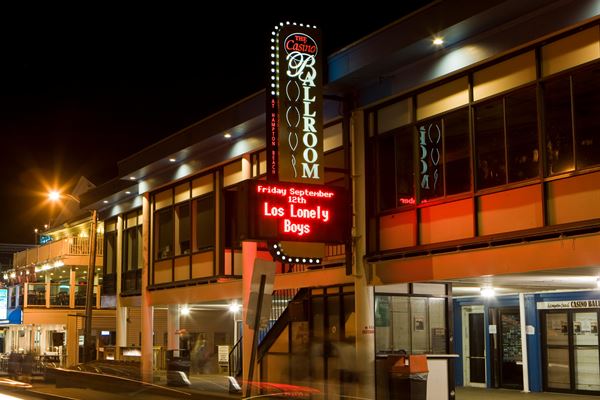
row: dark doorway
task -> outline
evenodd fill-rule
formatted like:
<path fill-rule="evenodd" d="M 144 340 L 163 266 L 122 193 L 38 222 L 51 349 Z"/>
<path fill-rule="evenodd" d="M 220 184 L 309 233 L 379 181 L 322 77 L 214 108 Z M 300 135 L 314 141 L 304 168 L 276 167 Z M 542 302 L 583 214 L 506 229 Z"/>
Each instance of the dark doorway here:
<path fill-rule="evenodd" d="M 499 308 L 498 324 L 498 350 L 496 360 L 496 366 L 499 372 L 500 386 L 506 388 L 519 389 L 523 388 L 522 354 L 521 339 L 520 316 L 518 308 Z"/>
<path fill-rule="evenodd" d="M 485 356 L 484 323 L 484 313 L 469 313 L 468 318 L 469 324 L 468 328 L 469 336 L 469 362 L 470 382 L 485 384 Z"/>

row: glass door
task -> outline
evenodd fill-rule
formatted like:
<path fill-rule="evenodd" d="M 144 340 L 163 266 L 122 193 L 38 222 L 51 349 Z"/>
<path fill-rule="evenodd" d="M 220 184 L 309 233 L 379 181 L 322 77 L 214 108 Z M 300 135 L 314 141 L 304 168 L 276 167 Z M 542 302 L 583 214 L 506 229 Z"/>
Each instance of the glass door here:
<path fill-rule="evenodd" d="M 499 321 L 500 339 L 500 351 L 499 358 L 500 364 L 499 368 L 500 372 L 500 383 L 501 387 L 523 389 L 522 355 L 521 340 L 521 330 L 519 309 L 501 309 Z"/>
<path fill-rule="evenodd" d="M 545 331 L 544 336 L 545 389 L 550 390 L 577 392 L 600 392 L 600 348 L 598 338 L 598 310 L 567 310 L 559 312 L 550 311 L 543 313 Z"/>
<path fill-rule="evenodd" d="M 589 312 L 573 312 L 573 323 L 574 365 L 575 390 L 587 391 L 600 391 L 600 365 L 598 343 L 598 315 L 596 311 Z"/>
<path fill-rule="evenodd" d="M 545 381 L 547 389 L 570 389 L 570 362 L 569 351 L 568 312 L 559 312 L 555 313 L 546 313 L 545 329 L 546 347 L 545 351 L 546 379 Z"/>

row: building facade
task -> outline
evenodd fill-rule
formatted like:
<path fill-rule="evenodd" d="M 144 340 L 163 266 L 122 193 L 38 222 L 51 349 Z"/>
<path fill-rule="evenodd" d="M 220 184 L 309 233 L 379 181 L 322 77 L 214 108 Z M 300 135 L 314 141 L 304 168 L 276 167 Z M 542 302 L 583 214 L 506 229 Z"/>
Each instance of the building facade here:
<path fill-rule="evenodd" d="M 193 373 L 225 371 L 248 378 L 253 329 L 246 321 L 255 259 L 277 260 L 271 316 L 261 331 L 253 380 L 304 385 L 331 395 L 347 394 L 381 398 L 393 396 L 387 377 L 395 354 L 427 354 L 430 374 L 429 395 L 433 398 L 453 398 L 455 385 L 505 386 L 530 390 L 597 391 L 599 365 L 596 296 L 598 232 L 599 155 L 598 73 L 600 54 L 599 5 L 592 1 L 436 2 L 330 56 L 324 110 L 325 185 L 343 187 L 349 195 L 347 241 L 327 244 L 319 264 L 273 257 L 271 243 L 241 238 L 240 218 L 247 208 L 240 195 L 244 180 L 264 180 L 267 172 L 265 141 L 265 92 L 257 93 L 120 162 L 118 177 L 82 196 L 83 206 L 99 210 L 104 224 L 104 297 L 115 300 L 117 349 L 140 348 L 142 374 L 147 380 L 176 349 L 188 351 Z M 479 297 L 481 287 L 493 287 L 500 296 L 494 301 Z M 563 300 L 576 305 L 563 311 L 549 310 Z M 445 41 L 441 45 L 432 44 L 432 32 Z M 231 304 L 242 304 L 242 312 L 228 311 Z"/>

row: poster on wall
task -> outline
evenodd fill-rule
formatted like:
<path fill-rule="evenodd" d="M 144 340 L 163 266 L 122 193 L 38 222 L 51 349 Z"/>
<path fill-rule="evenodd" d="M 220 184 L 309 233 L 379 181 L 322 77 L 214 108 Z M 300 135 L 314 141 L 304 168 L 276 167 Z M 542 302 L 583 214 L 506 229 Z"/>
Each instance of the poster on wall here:
<path fill-rule="evenodd" d="M 421 316 L 415 316 L 414 319 L 414 330 L 417 331 L 424 331 L 425 329 L 425 325 L 424 318 Z"/>

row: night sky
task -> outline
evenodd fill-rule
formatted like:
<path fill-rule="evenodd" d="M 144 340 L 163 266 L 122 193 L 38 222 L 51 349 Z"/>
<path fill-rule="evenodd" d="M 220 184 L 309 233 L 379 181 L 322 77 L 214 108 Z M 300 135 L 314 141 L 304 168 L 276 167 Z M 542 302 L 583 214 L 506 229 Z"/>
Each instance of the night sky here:
<path fill-rule="evenodd" d="M 116 176 L 118 161 L 220 109 L 263 88 L 266 81 L 266 48 L 270 32 L 276 23 L 287 20 L 315 24 L 322 29 L 324 52 L 329 54 L 386 25 L 428 1 L 404 0 L 393 8 L 371 2 L 353 12 L 311 11 L 315 3 L 295 2 L 276 13 L 264 14 L 260 17 L 249 17 L 251 9 L 239 10 L 232 17 L 230 9 L 223 8 L 220 13 L 209 13 L 197 8 L 126 10 L 117 9 L 91 10 L 47 10 L 52 14 L 1 13 L 0 30 L 0 243 L 34 243 L 34 227 L 41 227 L 58 212 L 45 201 L 45 194 L 50 187 L 66 187 L 66 193 L 82 174 L 98 185 Z"/>

